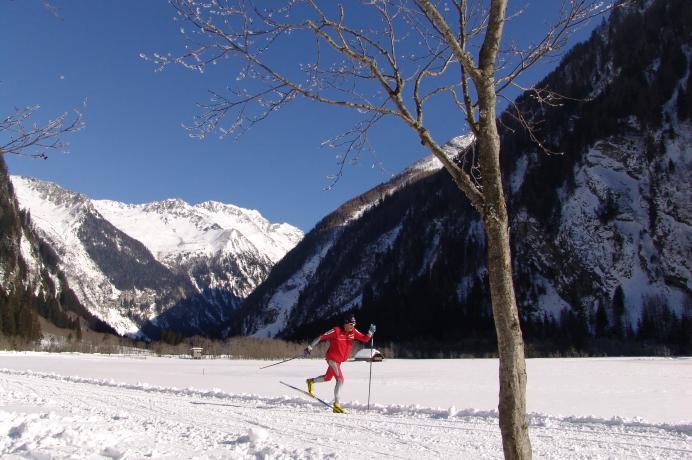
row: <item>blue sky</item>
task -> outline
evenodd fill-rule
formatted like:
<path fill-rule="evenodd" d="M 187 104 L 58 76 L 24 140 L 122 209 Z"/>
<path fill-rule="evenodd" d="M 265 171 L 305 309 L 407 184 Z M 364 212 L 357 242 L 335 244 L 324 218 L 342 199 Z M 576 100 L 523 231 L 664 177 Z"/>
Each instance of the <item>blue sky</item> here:
<path fill-rule="evenodd" d="M 345 173 L 333 189 L 325 190 L 337 168 L 334 150 L 321 147 L 321 142 L 347 129 L 354 115 L 339 109 L 299 101 L 284 109 L 237 140 L 208 137 L 204 140 L 191 139 L 180 123 L 189 123 L 196 112 L 195 103 L 207 101 L 209 89 L 223 89 L 238 71 L 222 66 L 203 75 L 173 66 L 156 73 L 153 65 L 139 58 L 140 53 L 180 51 L 183 43 L 172 7 L 164 0 L 136 1 L 52 1 L 61 18 L 44 9 L 42 0 L 3 1 L 0 7 L 0 116 L 5 116 L 18 107 L 41 104 L 37 122 L 80 106 L 87 97 L 86 128 L 66 139 L 71 143 L 69 154 L 52 153 L 46 161 L 13 156 L 5 157 L 11 174 L 26 175 L 50 181 L 93 198 L 139 203 L 178 197 L 192 204 L 212 199 L 258 210 L 272 222 L 287 222 L 307 231 L 343 202 L 375 186 L 427 154 L 407 128 L 394 121 L 384 122 L 371 138 L 384 170 L 373 166 L 373 158 L 365 154 L 357 164 L 347 167 Z M 547 18 L 556 13 L 557 0 L 526 1 L 509 7 L 529 6 L 525 14 L 508 25 L 506 36 L 527 41 L 542 29 Z M 456 113 L 441 111 L 432 118 L 437 138 L 443 141 L 461 133 L 463 129 Z M 526 77 L 525 83 L 538 81 L 555 63 L 540 67 Z M 590 27 L 578 33 L 577 39 L 587 38 Z"/>

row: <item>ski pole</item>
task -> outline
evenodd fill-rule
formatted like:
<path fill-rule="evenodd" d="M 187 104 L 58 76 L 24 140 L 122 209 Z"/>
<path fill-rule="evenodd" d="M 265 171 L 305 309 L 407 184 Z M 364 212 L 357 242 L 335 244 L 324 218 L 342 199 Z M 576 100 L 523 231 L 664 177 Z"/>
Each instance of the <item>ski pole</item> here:
<path fill-rule="evenodd" d="M 370 362 L 370 372 L 369 377 L 368 394 L 368 398 L 367 409 L 369 412 L 370 406 L 370 400 L 371 384 L 372 372 L 372 368 L 374 349 L 374 337 L 375 336 L 371 337 L 371 349 L 370 353 L 371 357 Z"/>
<path fill-rule="evenodd" d="M 283 360 L 279 362 L 275 363 L 262 367 L 259 368 L 260 370 L 263 369 L 281 364 L 289 361 L 303 357 L 303 354 L 297 356 Z"/>

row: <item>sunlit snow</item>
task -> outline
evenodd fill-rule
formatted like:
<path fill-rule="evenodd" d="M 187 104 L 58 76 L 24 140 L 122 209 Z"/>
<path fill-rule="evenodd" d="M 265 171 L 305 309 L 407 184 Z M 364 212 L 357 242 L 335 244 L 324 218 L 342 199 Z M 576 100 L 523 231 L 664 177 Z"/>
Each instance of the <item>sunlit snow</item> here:
<path fill-rule="evenodd" d="M 321 404 L 278 383 L 283 380 L 302 387 L 306 377 L 322 374 L 326 365 L 322 359 L 297 360 L 260 371 L 267 362 L 248 360 L 198 360 L 171 358 L 0 352 L 0 455 L 4 458 L 67 458 L 274 459 L 368 458 L 451 459 L 503 458 L 497 416 L 497 360 L 388 360 L 372 365 L 370 410 L 367 405 L 370 362 L 344 362 L 345 383 L 341 399 L 349 415 L 335 414 Z M 644 458 L 675 459 L 692 458 L 692 359 L 621 358 L 617 359 L 531 359 L 527 360 L 529 429 L 535 459 L 590 458 Z M 317 396 L 331 400 L 332 383 L 316 385 Z"/>

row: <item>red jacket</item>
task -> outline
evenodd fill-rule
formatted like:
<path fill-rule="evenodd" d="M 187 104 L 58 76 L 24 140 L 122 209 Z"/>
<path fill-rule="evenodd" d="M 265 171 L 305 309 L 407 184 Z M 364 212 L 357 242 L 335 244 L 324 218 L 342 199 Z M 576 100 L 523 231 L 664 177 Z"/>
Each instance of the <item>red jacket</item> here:
<path fill-rule="evenodd" d="M 316 341 L 317 342 L 330 341 L 330 345 L 326 355 L 325 359 L 334 361 L 338 363 L 346 361 L 350 356 L 352 349 L 354 338 L 365 343 L 370 340 L 370 336 L 362 333 L 355 328 L 349 333 L 347 333 L 340 328 L 335 326 L 331 329 L 320 336 Z"/>

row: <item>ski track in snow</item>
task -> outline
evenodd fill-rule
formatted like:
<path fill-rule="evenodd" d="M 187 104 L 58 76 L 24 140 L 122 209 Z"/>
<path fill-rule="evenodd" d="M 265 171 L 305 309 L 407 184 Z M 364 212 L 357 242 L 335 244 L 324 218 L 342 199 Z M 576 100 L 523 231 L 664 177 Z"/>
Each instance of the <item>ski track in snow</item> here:
<path fill-rule="evenodd" d="M 182 389 L 77 377 L 24 370 L 0 369 L 0 454 L 4 458 L 60 459 L 85 458 L 131 459 L 136 458 L 264 458 L 268 459 L 359 458 L 419 459 L 424 458 L 502 458 L 502 452 L 497 417 L 494 411 L 477 412 L 376 405 L 368 412 L 363 404 L 347 406 L 350 415 L 333 414 L 319 403 L 300 396 L 269 397 L 227 393 L 217 390 Z M 532 414 L 529 419 L 534 458 L 643 458 L 692 459 L 692 426 L 642 423 L 584 417 L 555 417 Z"/>

